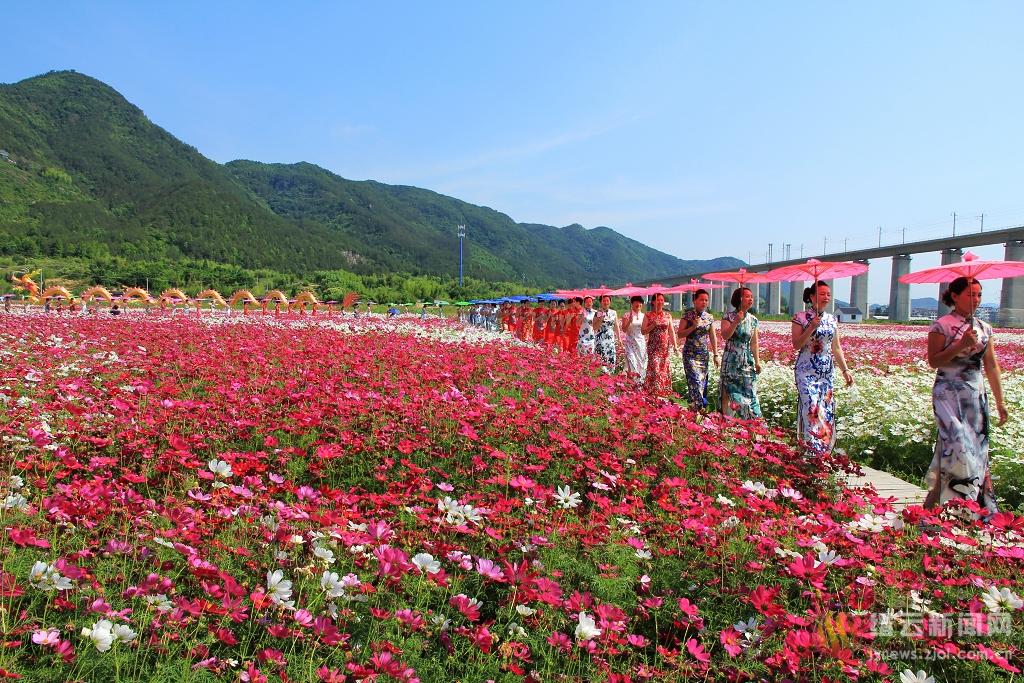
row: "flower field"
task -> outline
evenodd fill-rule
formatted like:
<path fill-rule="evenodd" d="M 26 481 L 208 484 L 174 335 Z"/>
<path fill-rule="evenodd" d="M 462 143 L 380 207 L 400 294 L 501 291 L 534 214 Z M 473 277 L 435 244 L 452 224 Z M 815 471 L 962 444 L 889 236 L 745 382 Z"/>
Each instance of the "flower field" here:
<path fill-rule="evenodd" d="M 595 366 L 443 321 L 317 318 L 177 317 L 65 318 L 6 315 L 0 333 L 0 435 L 4 467 L 0 512 L 0 676 L 41 683 L 72 681 L 451 681 L 861 680 L 1003 681 L 1023 666 L 1024 518 L 1002 512 L 981 526 L 961 507 L 934 514 L 915 508 L 898 515 L 864 491 L 847 491 L 832 477 L 849 466 L 842 456 L 806 461 L 781 429 L 693 413 L 674 403 L 653 400 Z M 870 392 L 869 372 L 860 371 L 858 391 Z M 878 377 L 902 377 L 915 371 L 899 368 Z M 771 404 L 785 423 L 781 396 Z"/>

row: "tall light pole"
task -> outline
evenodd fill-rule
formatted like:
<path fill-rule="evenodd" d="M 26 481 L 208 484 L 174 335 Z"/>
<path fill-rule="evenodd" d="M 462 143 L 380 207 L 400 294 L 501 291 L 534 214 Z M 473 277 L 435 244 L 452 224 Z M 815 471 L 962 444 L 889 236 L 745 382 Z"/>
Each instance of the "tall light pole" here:
<path fill-rule="evenodd" d="M 463 223 L 457 226 L 457 232 L 459 240 L 459 283 L 460 289 L 463 285 L 463 241 L 466 235 L 466 227 Z"/>

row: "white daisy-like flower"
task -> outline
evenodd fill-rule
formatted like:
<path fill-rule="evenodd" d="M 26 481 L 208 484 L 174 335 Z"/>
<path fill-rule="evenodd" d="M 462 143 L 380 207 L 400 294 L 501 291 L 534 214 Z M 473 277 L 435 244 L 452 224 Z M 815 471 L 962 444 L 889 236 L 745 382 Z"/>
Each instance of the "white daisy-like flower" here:
<path fill-rule="evenodd" d="M 230 464 L 223 460 L 217 459 L 211 459 L 208 464 L 208 469 L 215 475 L 222 478 L 228 478 L 234 475 Z"/>
<path fill-rule="evenodd" d="M 908 669 L 900 673 L 900 683 L 935 683 L 934 677 L 930 676 L 923 670 L 919 670 L 916 672 Z"/>
<path fill-rule="evenodd" d="M 517 613 L 523 617 L 527 617 L 531 616 L 536 613 L 536 610 L 524 604 L 520 604 L 515 607 Z"/>
<path fill-rule="evenodd" d="M 90 640 L 99 652 L 105 652 L 111 649 L 115 639 L 112 629 L 113 625 L 111 621 L 104 619 L 98 621 L 91 627 L 83 627 L 81 631 L 81 635 Z"/>
<path fill-rule="evenodd" d="M 336 558 L 332 550 L 322 546 L 316 546 L 313 551 L 313 556 L 328 565 L 334 564 Z"/>
<path fill-rule="evenodd" d="M 555 498 L 556 501 L 559 506 L 564 509 L 571 509 L 577 507 L 581 502 L 581 498 L 579 493 L 572 492 L 569 486 L 558 486 Z"/>
<path fill-rule="evenodd" d="M 131 642 L 137 638 L 137 633 L 127 625 L 123 624 L 115 624 L 111 629 L 111 633 L 118 642 L 125 643 Z"/>
<path fill-rule="evenodd" d="M 578 613 L 578 623 L 575 630 L 575 636 L 577 640 L 587 641 L 597 637 L 602 633 L 602 629 L 596 628 L 596 624 L 594 619 L 584 612 Z"/>
<path fill-rule="evenodd" d="M 412 563 L 422 572 L 433 574 L 435 574 L 439 572 L 441 568 L 440 562 L 434 558 L 430 553 L 418 553 L 411 558 Z"/>
<path fill-rule="evenodd" d="M 282 570 L 276 570 L 267 573 L 267 596 L 276 604 L 283 607 L 293 607 L 294 603 L 290 599 L 292 595 L 292 582 L 284 578 L 284 574 Z"/>
<path fill-rule="evenodd" d="M 981 595 L 981 599 L 984 603 L 990 612 L 998 612 L 1005 611 L 1010 612 L 1022 609 L 1024 606 L 1024 601 L 1008 587 L 998 588 L 993 585 L 988 588 L 987 592 Z"/>
<path fill-rule="evenodd" d="M 337 572 L 329 572 L 325 571 L 322 576 L 320 581 L 321 587 L 325 592 L 329 599 L 335 599 L 345 596 L 346 592 L 346 588 L 343 584 Z"/>

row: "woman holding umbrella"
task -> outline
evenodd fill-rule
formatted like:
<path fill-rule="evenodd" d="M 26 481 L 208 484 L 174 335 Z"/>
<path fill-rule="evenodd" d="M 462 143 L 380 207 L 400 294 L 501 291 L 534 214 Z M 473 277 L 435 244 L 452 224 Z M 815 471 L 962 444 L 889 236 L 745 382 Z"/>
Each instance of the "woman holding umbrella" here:
<path fill-rule="evenodd" d="M 623 343 L 625 354 L 627 375 L 639 383 L 643 381 L 646 375 L 647 361 L 647 342 L 641 331 L 645 317 L 643 310 L 643 297 L 639 295 L 633 295 L 630 300 L 630 310 L 623 317 L 621 323 Z"/>
<path fill-rule="evenodd" d="M 847 386 L 853 385 L 853 377 L 847 365 L 840 342 L 837 318 L 826 310 L 831 298 L 831 289 L 827 283 L 819 280 L 804 290 L 803 299 L 805 304 L 811 304 L 811 309 L 796 314 L 792 321 L 792 344 L 798 355 L 795 367 L 795 379 L 799 398 L 797 428 L 797 439 L 810 450 L 819 453 L 830 453 L 835 443 L 835 405 L 833 391 L 834 366 L 838 364 Z"/>
<path fill-rule="evenodd" d="M 596 327 L 595 338 L 595 349 L 603 364 L 608 372 L 613 372 L 616 364 L 616 347 L 621 341 L 617 324 L 617 312 L 610 308 L 611 296 L 603 293 L 600 297 L 600 309 L 596 312 L 594 323 Z"/>
<path fill-rule="evenodd" d="M 671 314 L 664 310 L 665 294 L 657 291 L 653 296 L 651 312 L 644 316 L 641 328 L 641 333 L 647 336 L 647 366 L 644 387 L 647 392 L 655 396 L 666 397 L 671 394 L 672 386 L 668 360 L 669 351 L 678 352 L 677 342 L 672 324 Z"/>
<path fill-rule="evenodd" d="M 989 414 L 982 374 L 983 369 L 994 396 L 1000 426 L 1006 422 L 1008 415 L 1002 392 L 1000 370 L 995 354 L 992 327 L 973 316 L 981 301 L 982 285 L 974 278 L 960 277 L 952 281 L 943 295 L 943 302 L 954 310 L 937 320 L 931 327 L 928 338 L 928 363 L 937 370 L 933 393 L 933 404 L 938 430 L 935 452 L 927 476 L 928 492 L 924 505 L 931 508 L 955 498 L 974 501 L 989 514 L 996 512 L 997 508 L 989 468 Z"/>
<path fill-rule="evenodd" d="M 719 355 L 717 339 L 714 326 L 714 316 L 706 310 L 709 302 L 709 292 L 702 288 L 693 292 L 694 309 L 686 312 L 680 321 L 677 336 L 686 340 L 683 349 L 684 370 L 688 386 L 689 400 L 692 408 L 704 410 L 708 405 L 707 392 L 709 361 L 713 356 L 716 368 L 719 363 Z"/>
<path fill-rule="evenodd" d="M 734 310 L 724 315 L 721 325 L 722 336 L 726 343 L 722 359 L 720 379 L 720 401 L 722 414 L 742 419 L 761 418 L 761 412 L 755 388 L 757 376 L 761 371 L 757 333 L 758 319 L 748 312 L 754 303 L 752 291 L 746 287 L 740 287 L 733 292 L 731 302 Z"/>

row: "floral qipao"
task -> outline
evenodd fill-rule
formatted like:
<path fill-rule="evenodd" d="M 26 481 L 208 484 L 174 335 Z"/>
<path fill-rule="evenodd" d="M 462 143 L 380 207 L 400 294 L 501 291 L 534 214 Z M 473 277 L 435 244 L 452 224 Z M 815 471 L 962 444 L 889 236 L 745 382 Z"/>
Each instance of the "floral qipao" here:
<path fill-rule="evenodd" d="M 761 417 L 761 411 L 755 388 L 757 375 L 751 345 L 758 323 L 758 319 L 748 312 L 726 342 L 721 364 L 720 381 L 721 401 L 723 413 L 728 416 L 744 419 Z M 739 315 L 734 311 L 725 314 L 722 319 L 732 324 Z"/>
<path fill-rule="evenodd" d="M 615 328 L 617 323 L 617 311 L 610 309 L 605 311 L 600 325 L 596 331 L 595 340 L 596 351 L 605 366 L 610 370 L 614 369 L 616 362 Z"/>
<path fill-rule="evenodd" d="M 582 324 L 579 329 L 577 340 L 577 350 L 579 354 L 593 354 L 595 351 L 596 338 L 593 326 L 596 311 L 592 309 L 580 311 L 583 316 Z"/>
<path fill-rule="evenodd" d="M 825 312 L 820 315 L 820 323 L 798 354 L 795 366 L 795 382 L 799 398 L 797 422 L 797 437 L 808 449 L 821 453 L 832 452 L 835 440 L 834 363 L 832 346 L 838 327 L 838 321 L 832 313 Z M 803 329 L 807 328 L 818 314 L 813 311 L 802 311 L 793 317 L 792 322 Z"/>
<path fill-rule="evenodd" d="M 933 405 L 937 426 L 937 440 L 934 454 L 927 476 L 929 491 L 939 485 L 939 504 L 954 499 L 974 500 L 983 509 L 993 512 L 997 511 L 989 467 L 989 416 L 982 370 L 983 358 L 992 336 L 992 326 L 974 318 L 968 320 L 954 312 L 941 317 L 933 323 L 930 332 L 940 332 L 946 339 L 945 349 L 955 343 L 973 326 L 978 338 L 977 344 L 938 369 L 933 387 Z"/>
<path fill-rule="evenodd" d="M 644 387 L 646 391 L 655 396 L 668 396 L 671 392 L 671 381 L 668 357 L 671 343 L 670 328 L 672 321 L 670 313 L 664 310 L 660 314 L 652 312 L 645 314 L 654 321 L 649 331 L 647 341 L 647 366 Z"/>
<path fill-rule="evenodd" d="M 690 310 L 683 316 L 687 327 L 691 326 L 696 323 L 696 328 L 686 338 L 683 350 L 684 367 L 688 390 L 690 405 L 694 408 L 706 408 L 708 403 L 707 398 L 708 371 L 711 352 L 710 345 L 710 333 L 715 319 L 709 312 L 704 311 L 698 315 L 696 311 Z"/>

